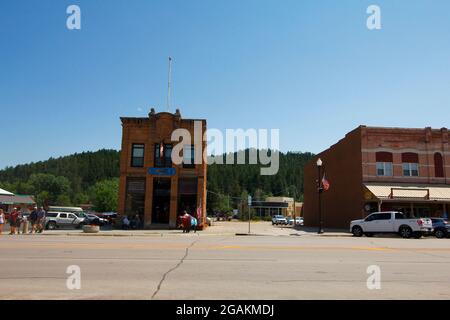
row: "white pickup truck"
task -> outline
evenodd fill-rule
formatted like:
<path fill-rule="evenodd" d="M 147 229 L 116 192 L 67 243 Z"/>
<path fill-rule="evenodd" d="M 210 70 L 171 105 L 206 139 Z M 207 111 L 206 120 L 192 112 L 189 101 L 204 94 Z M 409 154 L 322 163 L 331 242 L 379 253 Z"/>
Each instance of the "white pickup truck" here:
<path fill-rule="evenodd" d="M 432 232 L 433 230 L 431 218 L 417 218 L 411 219 L 407 218 L 400 212 L 377 212 L 371 214 L 364 219 L 351 221 L 350 226 L 350 230 L 354 236 L 359 237 L 363 235 L 372 236 L 376 233 L 397 233 L 404 238 L 421 238 L 423 234 Z"/>

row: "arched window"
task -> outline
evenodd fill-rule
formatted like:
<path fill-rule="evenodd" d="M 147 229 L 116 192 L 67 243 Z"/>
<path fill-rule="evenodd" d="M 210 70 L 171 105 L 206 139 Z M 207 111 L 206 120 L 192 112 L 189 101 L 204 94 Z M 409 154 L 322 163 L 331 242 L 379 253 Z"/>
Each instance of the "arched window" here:
<path fill-rule="evenodd" d="M 435 173 L 435 177 L 444 177 L 444 173 L 443 160 L 442 155 L 439 153 L 435 153 L 434 156 Z"/>
<path fill-rule="evenodd" d="M 417 153 L 403 153 L 402 155 L 403 171 L 403 175 L 406 176 L 419 176 L 419 157 Z"/>
<path fill-rule="evenodd" d="M 376 164 L 377 176 L 392 176 L 393 174 L 392 164 L 393 162 L 393 157 L 392 153 L 388 152 L 377 152 L 376 155 Z"/>

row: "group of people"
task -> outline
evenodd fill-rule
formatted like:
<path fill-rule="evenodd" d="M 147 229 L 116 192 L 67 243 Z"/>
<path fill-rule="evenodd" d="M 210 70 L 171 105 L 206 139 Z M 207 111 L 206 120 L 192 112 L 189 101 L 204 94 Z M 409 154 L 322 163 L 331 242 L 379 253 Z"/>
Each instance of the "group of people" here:
<path fill-rule="evenodd" d="M 134 230 L 139 229 L 142 227 L 142 223 L 141 219 L 138 214 L 137 214 L 128 219 L 128 216 L 124 216 L 123 220 L 122 221 L 122 229 L 125 230 L 130 230 L 130 229 Z"/>
<path fill-rule="evenodd" d="M 32 212 L 28 216 L 24 216 L 21 211 L 21 208 L 17 207 L 12 210 L 7 220 L 3 209 L 0 209 L 0 235 L 3 231 L 4 226 L 8 220 L 10 227 L 10 235 L 16 234 L 20 234 L 22 224 L 27 223 L 25 224 L 31 223 L 31 228 L 29 233 L 42 233 L 45 227 L 45 222 L 46 214 L 45 210 L 41 207 L 37 207 L 33 208 Z M 26 232 L 24 227 L 22 233 Z"/>
<path fill-rule="evenodd" d="M 185 210 L 180 218 L 181 218 L 181 226 L 183 230 L 183 233 L 188 233 L 193 229 L 195 233 L 196 232 L 198 224 L 198 222 L 197 218 L 191 215 Z"/>

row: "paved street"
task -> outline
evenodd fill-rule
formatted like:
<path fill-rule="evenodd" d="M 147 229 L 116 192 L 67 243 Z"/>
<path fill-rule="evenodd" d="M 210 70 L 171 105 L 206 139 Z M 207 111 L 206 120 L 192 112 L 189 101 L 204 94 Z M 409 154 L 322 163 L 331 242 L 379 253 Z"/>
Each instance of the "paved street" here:
<path fill-rule="evenodd" d="M 211 227 L 208 232 L 193 234 L 171 233 L 129 237 L 123 236 L 38 235 L 16 236 L 0 235 L 0 299 L 113 299 L 324 299 L 450 299 L 450 240 L 430 238 L 408 240 L 394 237 L 359 238 L 332 236 L 321 237 L 299 232 L 274 230 L 280 234 L 255 236 L 237 236 L 227 233 L 219 234 Z M 69 265 L 78 265 L 81 269 L 81 290 L 68 290 L 66 286 L 66 270 Z M 378 265 L 381 269 L 381 290 L 368 290 L 366 284 L 368 276 L 366 270 L 369 265 Z"/>

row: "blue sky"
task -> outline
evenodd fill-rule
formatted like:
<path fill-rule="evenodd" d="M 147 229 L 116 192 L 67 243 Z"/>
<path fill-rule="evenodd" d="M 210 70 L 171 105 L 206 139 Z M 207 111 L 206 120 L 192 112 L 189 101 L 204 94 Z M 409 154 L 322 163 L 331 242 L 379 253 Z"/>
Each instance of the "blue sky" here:
<path fill-rule="evenodd" d="M 182 117 L 207 118 L 209 128 L 280 128 L 280 150 L 319 152 L 334 143 L 358 125 L 417 127 L 448 127 L 450 116 L 450 4 L 449 0 L 417 1 L 344 0 L 340 1 L 260 0 L 186 0 L 180 1 L 132 0 L 38 1 L 6 0 L 0 2 L 0 136 L 0 167 L 42 160 L 72 153 L 107 148 L 119 149 L 121 140 L 120 116 L 146 116 L 151 106 L 162 112 L 166 109 L 167 77 L 167 56 L 174 58 L 173 79 L 174 83 L 173 106 L 181 108 Z M 71 31 L 66 28 L 66 7 L 71 4 L 79 5 L 82 13 L 82 30 Z M 370 31 L 366 28 L 367 7 L 372 4 L 380 5 L 382 15 L 382 30 Z"/>

